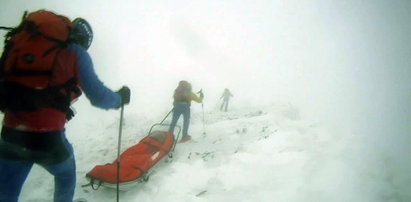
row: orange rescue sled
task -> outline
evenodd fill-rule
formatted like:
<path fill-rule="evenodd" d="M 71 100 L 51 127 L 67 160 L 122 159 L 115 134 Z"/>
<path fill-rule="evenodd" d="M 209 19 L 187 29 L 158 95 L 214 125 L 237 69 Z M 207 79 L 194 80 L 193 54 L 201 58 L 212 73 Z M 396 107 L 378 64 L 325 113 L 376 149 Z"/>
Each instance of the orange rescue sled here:
<path fill-rule="evenodd" d="M 170 159 L 172 156 L 170 151 L 174 150 L 175 142 L 174 135 L 170 132 L 157 130 L 152 132 L 151 132 L 138 143 L 125 150 L 120 156 L 119 186 L 121 190 L 126 190 L 139 183 L 147 181 L 150 173 L 150 169 L 166 156 L 169 154 Z M 87 185 L 90 185 L 94 188 L 92 189 L 97 189 L 101 186 L 112 188 L 117 188 L 117 159 L 112 162 L 112 163 L 104 165 L 98 165 L 86 174 L 86 178 L 91 182 Z"/>

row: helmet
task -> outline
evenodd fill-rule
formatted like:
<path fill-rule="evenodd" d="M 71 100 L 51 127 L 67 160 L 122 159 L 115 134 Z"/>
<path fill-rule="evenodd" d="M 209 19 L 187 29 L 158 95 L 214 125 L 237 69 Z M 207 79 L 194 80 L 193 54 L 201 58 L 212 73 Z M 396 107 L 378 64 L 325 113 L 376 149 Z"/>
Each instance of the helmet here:
<path fill-rule="evenodd" d="M 73 30 L 71 36 L 72 40 L 76 43 L 87 49 L 89 48 L 92 42 L 93 38 L 93 33 L 92 29 L 90 25 L 85 19 L 81 18 L 77 18 L 73 20 Z"/>

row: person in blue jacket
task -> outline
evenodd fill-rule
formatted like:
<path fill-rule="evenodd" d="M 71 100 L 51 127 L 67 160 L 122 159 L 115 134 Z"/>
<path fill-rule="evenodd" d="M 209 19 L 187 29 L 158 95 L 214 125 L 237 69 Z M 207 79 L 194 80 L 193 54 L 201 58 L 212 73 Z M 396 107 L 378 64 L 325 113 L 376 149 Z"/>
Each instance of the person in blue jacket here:
<path fill-rule="evenodd" d="M 65 131 L 65 127 L 66 119 L 70 119 L 72 114 L 63 112 L 51 106 L 45 106 L 33 111 L 14 111 L 6 107 L 4 110 L 4 119 L 1 133 L 0 148 L 0 202 L 17 202 L 23 185 L 33 165 L 38 164 L 54 176 L 55 189 L 54 192 L 54 202 L 72 202 L 76 184 L 76 173 L 75 158 L 73 152 L 73 148 L 66 138 Z M 56 60 L 54 74 L 56 81 L 75 78 L 76 84 L 76 88 L 69 94 L 73 94 L 73 98 L 80 96 L 81 90 L 94 106 L 104 109 L 118 109 L 123 105 L 130 103 L 130 89 L 125 86 L 115 92 L 106 87 L 99 79 L 95 73 L 91 57 L 87 51 L 92 42 L 93 34 L 91 27 L 83 18 L 76 18 L 72 23 L 73 29 L 70 41 L 67 47 L 61 50 L 60 54 L 56 56 Z"/>

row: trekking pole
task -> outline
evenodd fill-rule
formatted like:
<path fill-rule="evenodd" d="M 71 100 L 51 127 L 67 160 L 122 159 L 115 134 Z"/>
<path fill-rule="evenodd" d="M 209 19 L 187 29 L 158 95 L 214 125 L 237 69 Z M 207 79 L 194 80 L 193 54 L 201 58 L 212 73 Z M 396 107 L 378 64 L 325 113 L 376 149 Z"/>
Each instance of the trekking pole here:
<path fill-rule="evenodd" d="M 122 130 L 123 120 L 124 108 L 124 104 L 121 105 L 120 120 L 119 131 L 118 144 L 117 151 L 118 149 L 117 156 L 117 184 L 116 188 L 117 198 L 117 202 L 119 202 L 119 191 L 120 167 L 120 156 L 121 142 Z"/>
<path fill-rule="evenodd" d="M 202 102 L 202 115 L 203 129 L 203 135 L 205 136 L 206 135 L 205 126 L 204 111 L 204 105 Z"/>
<path fill-rule="evenodd" d="M 204 105 L 202 101 L 201 105 L 202 103 L 202 115 L 203 129 L 203 135 L 206 135 L 205 128 L 204 113 Z M 201 90 L 196 93 L 198 94 L 202 94 L 202 89 L 199 89 Z"/>

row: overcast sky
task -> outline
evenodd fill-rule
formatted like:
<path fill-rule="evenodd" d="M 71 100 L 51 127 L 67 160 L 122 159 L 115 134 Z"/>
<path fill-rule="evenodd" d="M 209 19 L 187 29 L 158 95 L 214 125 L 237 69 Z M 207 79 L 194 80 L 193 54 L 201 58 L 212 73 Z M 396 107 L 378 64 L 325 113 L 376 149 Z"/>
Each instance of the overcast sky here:
<path fill-rule="evenodd" d="M 393 154 L 409 153 L 411 113 L 410 107 L 411 95 L 411 39 L 411 2 L 406 0 L 390 1 L 374 0 L 322 1 L 239 0 L 235 1 L 207 0 L 115 1 L 102 0 L 90 1 L 75 0 L 67 1 L 45 0 L 0 0 L 0 26 L 16 26 L 25 10 L 32 11 L 43 8 L 55 11 L 72 19 L 79 16 L 88 20 L 93 27 L 95 39 L 89 51 L 94 61 L 96 71 L 105 84 L 115 90 L 125 84 L 132 88 L 132 102 L 127 110 L 145 114 L 161 114 L 171 108 L 171 94 L 180 79 L 186 79 L 192 83 L 194 90 L 204 89 L 206 95 L 205 108 L 212 110 L 224 88 L 230 88 L 234 95 L 233 106 L 238 107 L 279 102 L 295 105 L 305 116 L 322 120 L 331 124 L 349 128 L 369 141 L 374 142 Z M 79 102 L 87 104 L 78 106 L 81 111 L 90 108 L 84 99 Z M 407 158 L 406 163 L 410 164 L 408 155 L 400 156 Z"/>

